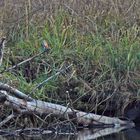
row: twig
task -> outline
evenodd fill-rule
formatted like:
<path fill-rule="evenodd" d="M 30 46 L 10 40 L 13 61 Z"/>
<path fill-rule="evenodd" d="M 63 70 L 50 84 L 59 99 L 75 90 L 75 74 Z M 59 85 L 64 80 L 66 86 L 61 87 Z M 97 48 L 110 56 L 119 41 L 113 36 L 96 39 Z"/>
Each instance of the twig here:
<path fill-rule="evenodd" d="M 5 119 L 1 122 L 0 123 L 0 127 L 1 127 L 13 118 L 16 116 L 13 114 L 12 114 L 10 115 Z"/>
<path fill-rule="evenodd" d="M 32 93 L 37 89 L 41 87 L 46 83 L 53 78 L 57 76 L 68 69 L 72 66 L 72 64 L 67 67 L 59 71 L 55 74 L 45 80 L 40 83 L 33 89 L 31 93 Z"/>
<path fill-rule="evenodd" d="M 46 50 L 33 56 L 15 65 L 4 70 L 0 72 L 1 73 L 9 71 L 25 63 L 30 61 L 39 56 L 45 52 L 46 52 Z"/>

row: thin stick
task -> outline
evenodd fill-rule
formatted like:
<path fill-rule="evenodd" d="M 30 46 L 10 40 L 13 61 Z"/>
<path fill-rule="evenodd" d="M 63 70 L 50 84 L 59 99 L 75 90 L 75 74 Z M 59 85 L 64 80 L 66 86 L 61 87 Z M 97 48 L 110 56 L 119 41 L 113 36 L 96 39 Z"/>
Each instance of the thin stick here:
<path fill-rule="evenodd" d="M 25 63 L 30 61 L 39 56 L 45 52 L 47 51 L 43 51 L 43 52 L 37 54 L 19 63 L 15 65 L 4 70 L 0 72 L 1 73 L 6 72 L 18 67 L 19 66 Z"/>
<path fill-rule="evenodd" d="M 64 69 L 61 70 L 47 79 L 42 82 L 38 84 L 36 88 L 38 88 L 42 86 L 46 83 L 53 78 L 57 76 L 63 72 L 68 69 L 72 66 L 72 64 L 70 65 Z"/>
<path fill-rule="evenodd" d="M 0 123 L 0 127 L 2 127 L 4 125 L 13 118 L 16 116 L 13 114 L 10 115 L 5 119 L 1 122 Z"/>
<path fill-rule="evenodd" d="M 46 83 L 53 78 L 57 76 L 68 69 L 72 66 L 72 64 L 67 67 L 61 70 L 55 74 L 43 81 L 36 86 L 32 91 L 33 92 L 37 89 L 41 87 Z"/>

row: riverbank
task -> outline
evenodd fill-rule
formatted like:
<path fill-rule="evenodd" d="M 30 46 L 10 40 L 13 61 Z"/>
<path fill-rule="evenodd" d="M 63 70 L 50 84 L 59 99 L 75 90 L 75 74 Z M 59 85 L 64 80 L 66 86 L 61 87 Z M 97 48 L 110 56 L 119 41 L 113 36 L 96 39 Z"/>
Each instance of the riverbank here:
<path fill-rule="evenodd" d="M 29 62 L 9 71 L 4 71 L 1 75 L 1 81 L 9 84 L 37 99 L 61 104 L 62 105 L 69 105 L 69 107 L 83 111 L 105 115 L 118 117 L 122 116 L 126 106 L 133 101 L 139 100 L 140 86 L 140 31 L 139 10 L 138 6 L 140 2 L 136 0 L 133 2 L 127 0 L 125 4 L 124 0 L 118 3 L 107 0 L 103 2 L 95 1 L 90 3 L 87 1 L 77 1 L 73 2 L 55 1 L 43 3 L 44 2 L 34 2 L 30 1 L 20 1 L 20 3 L 11 1 L 4 2 L 3 8 L 1 12 L 2 17 L 1 28 L 2 29 L 1 33 L 6 35 L 8 39 L 5 50 L 3 64 L 1 68 L 1 71 L 19 63 L 20 62 L 43 51 L 41 44 L 43 40 L 46 40 L 50 49 L 49 53 L 45 53 Z M 52 79 L 42 87 L 32 92 L 38 84 L 56 73 L 62 68 L 73 63 L 73 67 L 53 79 Z"/>

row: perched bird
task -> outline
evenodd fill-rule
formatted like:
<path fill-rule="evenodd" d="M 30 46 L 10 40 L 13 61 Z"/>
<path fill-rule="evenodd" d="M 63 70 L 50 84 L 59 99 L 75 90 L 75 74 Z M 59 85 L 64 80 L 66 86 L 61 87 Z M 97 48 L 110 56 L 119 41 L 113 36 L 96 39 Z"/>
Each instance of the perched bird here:
<path fill-rule="evenodd" d="M 0 44 L 0 67 L 2 64 L 3 56 L 5 44 L 6 42 L 6 38 L 4 36 L 2 39 L 1 37 Z"/>
<path fill-rule="evenodd" d="M 43 40 L 41 44 L 43 51 L 49 51 L 50 49 L 47 42 L 44 40 Z"/>

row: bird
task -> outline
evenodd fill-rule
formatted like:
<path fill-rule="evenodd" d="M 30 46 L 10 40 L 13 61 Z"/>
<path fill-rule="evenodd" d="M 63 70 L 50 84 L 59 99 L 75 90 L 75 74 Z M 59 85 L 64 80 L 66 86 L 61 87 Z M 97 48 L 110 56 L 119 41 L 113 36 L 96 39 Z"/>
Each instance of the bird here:
<path fill-rule="evenodd" d="M 45 51 L 49 51 L 50 49 L 47 42 L 44 40 L 43 40 L 41 44 L 43 50 Z"/>

